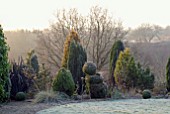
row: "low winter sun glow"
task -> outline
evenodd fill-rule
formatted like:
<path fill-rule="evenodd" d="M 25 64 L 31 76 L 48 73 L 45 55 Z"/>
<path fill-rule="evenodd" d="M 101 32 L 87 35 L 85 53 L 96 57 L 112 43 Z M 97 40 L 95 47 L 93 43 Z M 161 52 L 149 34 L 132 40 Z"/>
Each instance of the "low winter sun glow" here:
<path fill-rule="evenodd" d="M 46 28 L 50 25 L 50 21 L 54 20 L 55 19 L 54 14 L 57 9 L 62 9 L 77 8 L 79 12 L 83 14 L 87 14 L 92 6 L 96 6 L 97 5 L 102 7 L 108 9 L 109 13 L 116 19 L 120 19 L 125 27 L 135 27 L 143 23 L 147 23 L 156 24 L 161 26 L 165 26 L 169 24 L 170 17 L 169 13 L 170 9 L 169 4 L 170 2 L 167 0 L 113 0 L 104 0 L 106 1 L 100 0 L 52 0 L 0 0 L 1 4 L 0 17 L 0 22 L 5 30 L 26 29 L 32 30 L 33 29 L 42 29 Z"/>

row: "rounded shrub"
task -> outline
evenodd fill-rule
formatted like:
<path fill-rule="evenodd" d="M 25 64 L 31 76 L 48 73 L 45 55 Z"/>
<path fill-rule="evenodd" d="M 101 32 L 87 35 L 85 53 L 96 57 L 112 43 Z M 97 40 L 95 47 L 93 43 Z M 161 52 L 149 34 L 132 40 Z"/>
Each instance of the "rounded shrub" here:
<path fill-rule="evenodd" d="M 72 75 L 70 71 L 65 69 L 66 68 L 63 68 L 59 69 L 59 70 L 54 80 L 53 79 L 53 83 L 52 86 L 54 91 L 64 92 L 65 93 L 70 96 L 73 95 L 75 88 L 75 84 L 73 80 Z"/>
<path fill-rule="evenodd" d="M 22 101 L 26 99 L 26 94 L 23 92 L 18 92 L 15 97 L 15 100 L 20 101 Z"/>
<path fill-rule="evenodd" d="M 151 91 L 149 90 L 144 90 L 142 93 L 142 97 L 145 99 L 147 99 L 151 98 Z"/>
<path fill-rule="evenodd" d="M 97 68 L 95 64 L 91 62 L 86 62 L 83 66 L 83 71 L 85 74 L 92 75 L 96 74 L 96 70 Z"/>
<path fill-rule="evenodd" d="M 90 90 L 91 98 L 105 98 L 107 95 L 107 87 L 106 83 L 102 83 L 98 84 L 90 84 Z"/>
<path fill-rule="evenodd" d="M 90 84 L 98 84 L 103 82 L 103 78 L 99 75 L 101 74 L 97 74 L 95 75 L 91 75 L 90 78 L 90 82 L 89 80 Z"/>

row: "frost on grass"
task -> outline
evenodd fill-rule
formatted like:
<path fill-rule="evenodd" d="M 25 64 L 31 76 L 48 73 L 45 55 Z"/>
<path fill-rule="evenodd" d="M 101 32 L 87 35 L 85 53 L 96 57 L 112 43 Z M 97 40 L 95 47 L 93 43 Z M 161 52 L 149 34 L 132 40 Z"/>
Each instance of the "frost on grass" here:
<path fill-rule="evenodd" d="M 156 114 L 168 114 L 170 111 L 170 99 L 130 99 L 128 100 L 117 100 L 109 101 L 91 102 L 74 103 L 72 104 L 62 105 L 58 106 L 48 109 L 37 112 L 37 114 L 65 114 L 69 113 L 78 114 L 89 114 L 93 113 L 102 114 L 108 113 L 113 114 L 111 113 L 118 114 Z"/>

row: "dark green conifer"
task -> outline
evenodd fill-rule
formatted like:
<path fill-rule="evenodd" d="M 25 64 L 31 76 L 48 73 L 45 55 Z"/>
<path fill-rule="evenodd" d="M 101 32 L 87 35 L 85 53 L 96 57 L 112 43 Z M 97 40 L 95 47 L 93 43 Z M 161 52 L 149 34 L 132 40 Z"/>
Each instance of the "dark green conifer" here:
<path fill-rule="evenodd" d="M 10 64 L 9 66 L 8 56 L 9 46 L 8 48 L 7 44 L 5 40 L 5 37 L 3 31 L 3 29 L 2 29 L 0 24 L 0 102 L 3 102 L 9 97 L 9 93 L 8 95 L 7 90 L 9 91 L 7 88 L 7 87 L 9 80 L 9 68 Z"/>
<path fill-rule="evenodd" d="M 116 66 L 116 62 L 118 58 L 120 51 L 123 51 L 124 50 L 124 46 L 122 42 L 119 40 L 117 41 L 113 44 L 113 45 L 111 49 L 110 56 L 110 64 L 109 68 L 110 70 L 110 74 L 113 86 L 115 85 L 114 71 Z"/>
<path fill-rule="evenodd" d="M 28 52 L 26 60 L 26 64 L 30 67 L 34 69 L 32 70 L 36 71 L 34 72 L 37 73 L 39 72 L 39 64 L 37 55 L 36 55 L 34 50 L 30 50 L 32 51 Z"/>
<path fill-rule="evenodd" d="M 54 91 L 64 92 L 65 93 L 70 96 L 73 95 L 75 87 L 75 84 L 73 80 L 72 75 L 70 71 L 64 68 L 60 68 L 57 74 L 54 79 L 52 87 Z"/>
<path fill-rule="evenodd" d="M 75 83 L 75 85 L 76 83 L 78 87 L 77 91 L 78 89 L 78 94 L 81 94 L 82 90 L 82 82 L 81 77 L 85 77 L 85 75 L 82 70 L 82 68 L 84 64 L 87 60 L 87 55 L 85 50 L 82 46 L 80 42 L 80 40 L 76 32 L 74 31 L 73 30 L 67 38 L 65 44 L 64 51 L 64 55 L 62 61 L 62 67 L 64 67 L 68 69 L 71 73 L 73 77 L 73 79 Z"/>
<path fill-rule="evenodd" d="M 166 68 L 166 81 L 167 91 L 170 92 L 170 58 L 169 58 Z"/>

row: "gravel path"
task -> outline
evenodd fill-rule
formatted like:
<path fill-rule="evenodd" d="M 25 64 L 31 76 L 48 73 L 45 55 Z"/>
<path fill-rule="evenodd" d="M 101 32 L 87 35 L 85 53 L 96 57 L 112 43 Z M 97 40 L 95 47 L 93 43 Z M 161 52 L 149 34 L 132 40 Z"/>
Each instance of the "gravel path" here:
<path fill-rule="evenodd" d="M 36 114 L 170 114 L 170 99 L 125 99 L 123 100 L 104 101 L 90 102 L 75 103 L 63 105 L 58 106 L 37 112 Z"/>

